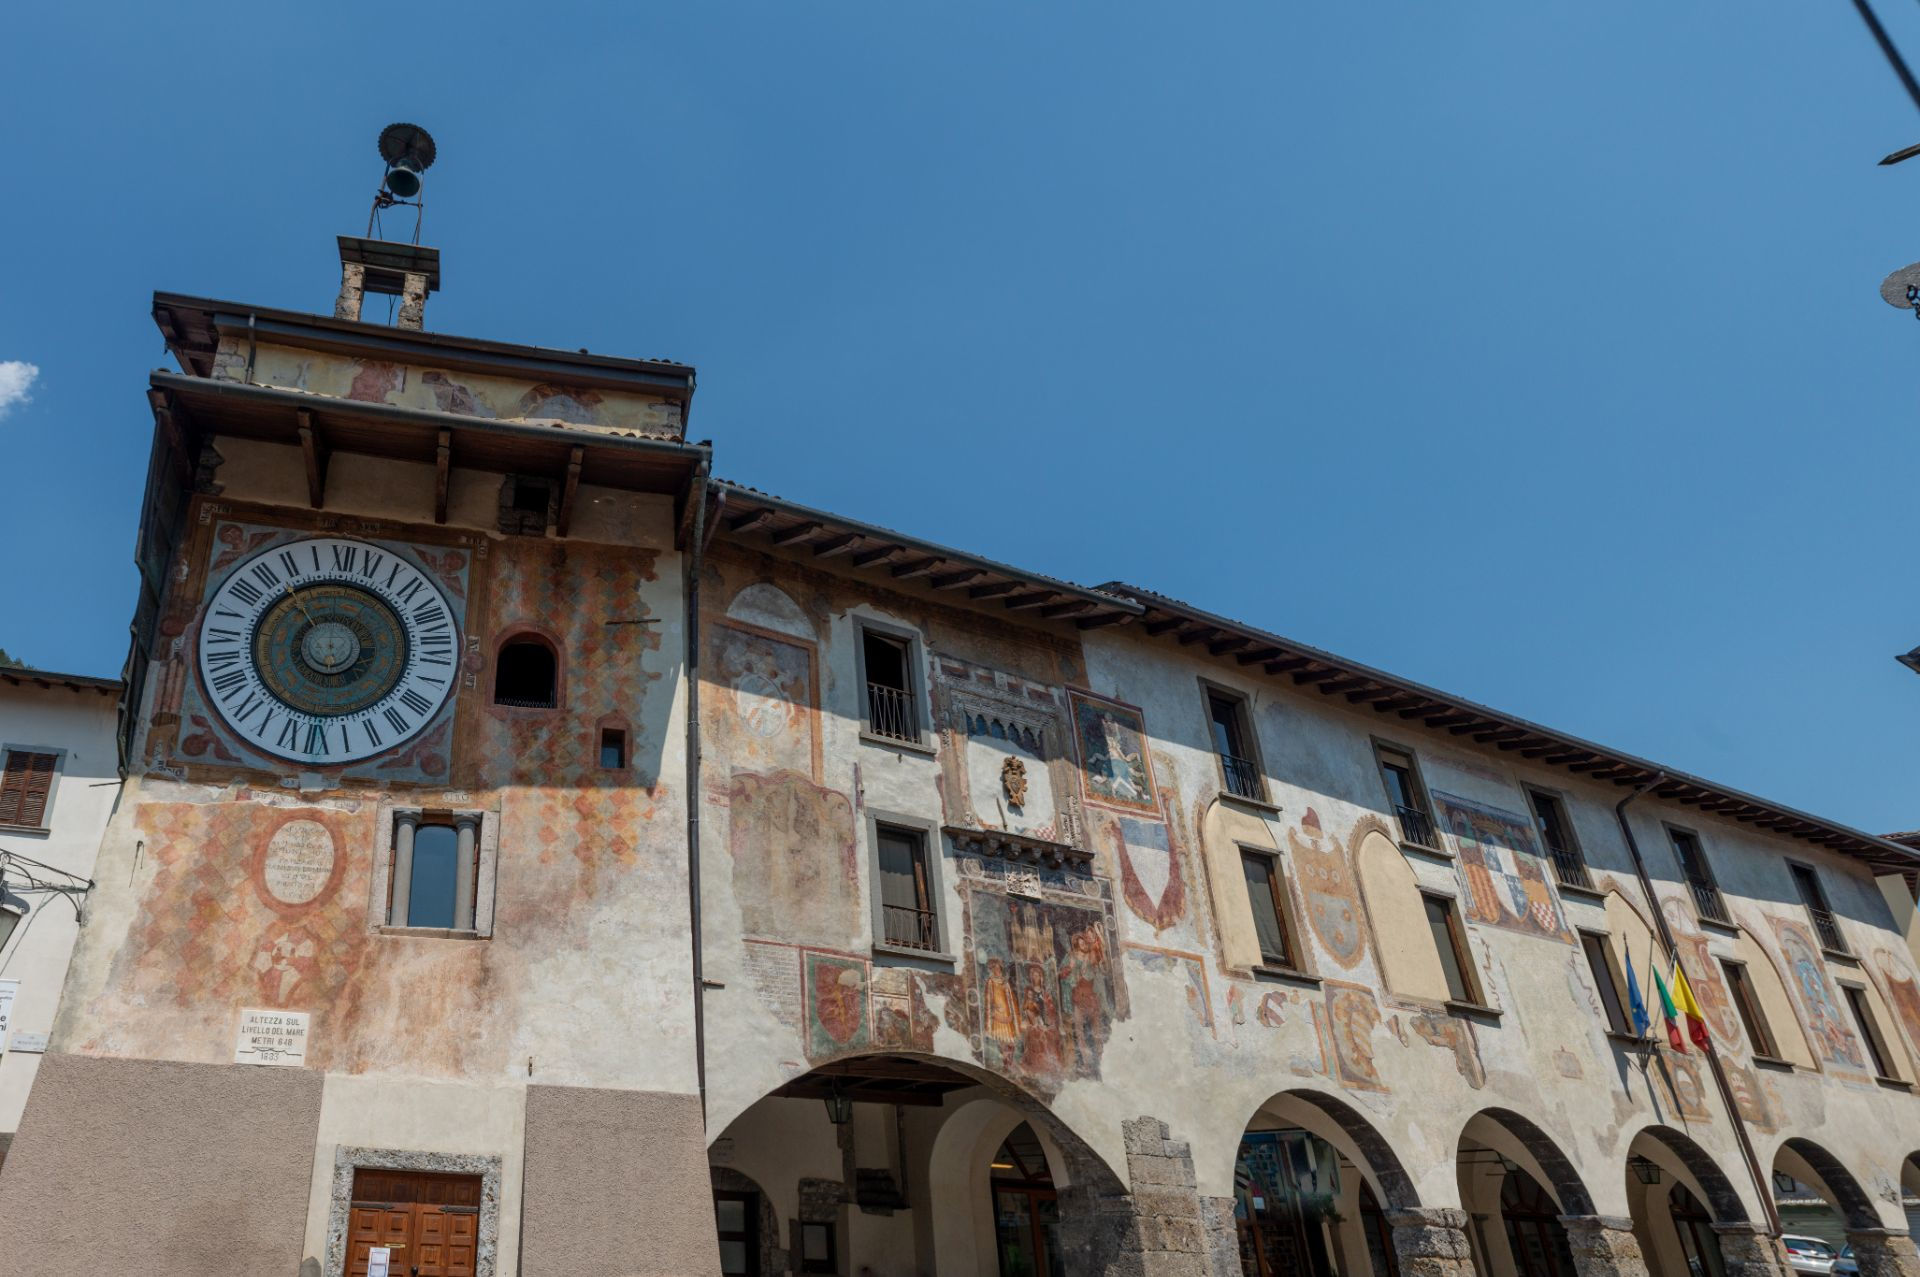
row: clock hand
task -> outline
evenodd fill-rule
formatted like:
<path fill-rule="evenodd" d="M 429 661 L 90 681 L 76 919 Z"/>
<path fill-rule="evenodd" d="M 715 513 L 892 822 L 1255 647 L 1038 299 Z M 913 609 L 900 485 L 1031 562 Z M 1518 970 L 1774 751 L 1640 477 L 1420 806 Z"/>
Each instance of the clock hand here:
<path fill-rule="evenodd" d="M 286 594 L 294 601 L 308 621 L 310 625 L 317 625 L 317 621 L 313 617 L 300 598 L 299 593 L 292 588 L 289 582 L 282 581 L 282 587 Z"/>

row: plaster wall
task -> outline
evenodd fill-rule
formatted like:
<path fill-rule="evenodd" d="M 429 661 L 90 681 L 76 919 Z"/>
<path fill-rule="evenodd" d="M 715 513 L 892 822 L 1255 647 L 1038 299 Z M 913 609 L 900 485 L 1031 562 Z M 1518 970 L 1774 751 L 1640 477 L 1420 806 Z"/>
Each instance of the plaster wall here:
<path fill-rule="evenodd" d="M 0 828 L 0 847 L 70 874 L 83 882 L 93 877 L 100 840 L 119 792 L 116 745 L 116 694 L 86 688 L 77 691 L 57 683 L 48 688 L 0 684 L 0 751 L 14 748 L 57 753 L 60 760 L 44 818 L 44 830 Z M 16 878 L 7 884 L 7 899 L 27 911 L 0 953 L 0 980 L 18 981 L 4 1054 L 0 1054 L 0 1139 L 16 1129 L 43 1055 L 26 1043 L 51 1031 L 71 953 L 80 930 L 79 910 L 86 898 L 32 887 Z"/>

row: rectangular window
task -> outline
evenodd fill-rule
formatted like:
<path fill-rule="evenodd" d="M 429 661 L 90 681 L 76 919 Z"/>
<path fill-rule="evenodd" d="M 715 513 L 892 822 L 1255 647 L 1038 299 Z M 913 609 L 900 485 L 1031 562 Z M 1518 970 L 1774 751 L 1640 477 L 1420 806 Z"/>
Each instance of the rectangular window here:
<path fill-rule="evenodd" d="M 1285 889 L 1280 878 L 1276 857 L 1270 853 L 1243 848 L 1241 852 L 1242 865 L 1255 927 L 1263 960 L 1266 964 L 1290 970 L 1298 969 L 1292 946 L 1283 894 Z"/>
<path fill-rule="evenodd" d="M 866 729 L 870 734 L 888 739 L 917 743 L 920 739 L 915 683 L 912 673 L 912 644 L 904 639 L 863 627 L 862 634 L 862 661 L 866 692 Z"/>
<path fill-rule="evenodd" d="M 759 1273 L 760 1264 L 758 1228 L 760 1199 L 758 1193 L 715 1191 L 713 1195 L 719 1246 L 720 1270 L 724 1277 Z"/>
<path fill-rule="evenodd" d="M 0 825 L 34 829 L 45 829 L 48 802 L 59 759 L 59 754 L 9 749 L 6 753 L 4 771 L 0 776 Z"/>
<path fill-rule="evenodd" d="M 1413 756 L 1404 750 L 1380 745 L 1376 751 L 1379 765 L 1389 802 L 1399 823 L 1404 841 L 1426 848 L 1438 849 L 1440 845 L 1425 792 Z"/>
<path fill-rule="evenodd" d="M 1558 796 L 1547 791 L 1528 788 L 1527 794 L 1542 835 L 1543 842 L 1557 879 L 1561 885 L 1591 890 L 1591 883 L 1581 850 L 1575 838 L 1562 801 Z"/>
<path fill-rule="evenodd" d="M 1610 1031 L 1617 1034 L 1632 1035 L 1632 1030 L 1614 973 L 1608 938 L 1604 933 L 1581 931 L 1580 939 L 1597 988 Z"/>
<path fill-rule="evenodd" d="M 1451 1001 L 1477 1005 L 1481 1002 L 1467 945 L 1452 898 L 1428 894 L 1423 897 L 1429 928 L 1445 977 Z"/>
<path fill-rule="evenodd" d="M 1699 838 L 1691 832 L 1669 827 L 1670 839 L 1682 872 L 1690 888 L 1699 917 L 1731 926 L 1731 920 L 1716 883 L 1707 864 Z"/>
<path fill-rule="evenodd" d="M 414 813 L 396 813 L 387 923 L 392 926 L 470 931 L 476 928 L 475 903 L 478 892 L 478 852 L 481 817 L 477 815 L 424 816 Z"/>
<path fill-rule="evenodd" d="M 1255 801 L 1265 801 L 1264 783 L 1251 741 L 1251 734 L 1245 719 L 1245 702 L 1239 698 L 1210 688 L 1206 694 L 1213 747 L 1221 763 L 1226 790 L 1237 796 Z"/>
<path fill-rule="evenodd" d="M 1807 866 L 1790 862 L 1789 869 L 1793 880 L 1814 925 L 1821 945 L 1830 952 L 1841 953 L 1848 952 L 1815 870 Z"/>
<path fill-rule="evenodd" d="M 1842 983 L 1840 987 L 1846 998 L 1869 1054 L 1876 1078 L 1898 1080 L 1898 1076 L 1891 1067 L 1889 1050 L 1867 1000 L 1864 988 Z"/>
<path fill-rule="evenodd" d="M 600 768 L 611 770 L 624 770 L 627 763 L 627 749 L 626 734 L 623 729 L 607 728 L 601 730 L 600 745 Z"/>
<path fill-rule="evenodd" d="M 839 1271 L 836 1260 L 835 1227 L 831 1222 L 802 1222 L 800 1226 L 801 1272 L 833 1274 Z"/>
<path fill-rule="evenodd" d="M 874 832 L 884 944 L 932 952 L 940 949 L 938 922 L 926 853 L 926 837 L 922 831 L 875 824 Z"/>
<path fill-rule="evenodd" d="M 1737 961 L 1722 959 L 1721 965 L 1737 1011 L 1756 1055 L 1770 1059 L 1779 1059 L 1778 1047 L 1759 1003 L 1745 964 Z"/>

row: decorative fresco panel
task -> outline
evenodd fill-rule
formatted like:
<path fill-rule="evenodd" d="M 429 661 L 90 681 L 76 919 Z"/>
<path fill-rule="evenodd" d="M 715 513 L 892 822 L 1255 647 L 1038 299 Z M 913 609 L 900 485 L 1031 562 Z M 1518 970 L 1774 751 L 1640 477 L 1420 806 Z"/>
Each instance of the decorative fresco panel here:
<path fill-rule="evenodd" d="M 1383 1092 L 1389 1089 L 1382 1081 L 1376 1067 L 1372 1035 L 1381 1020 L 1373 992 L 1362 986 L 1327 981 L 1323 986 L 1332 1054 L 1339 1080 L 1350 1088 Z"/>
<path fill-rule="evenodd" d="M 1214 1029 L 1214 1013 L 1211 1005 L 1209 985 L 1203 957 L 1197 954 L 1128 943 L 1125 950 L 1146 970 L 1160 974 L 1177 973 L 1183 981 L 1192 1025 L 1203 1036 L 1210 1036 Z"/>
<path fill-rule="evenodd" d="M 768 776 L 742 772 L 734 774 L 729 785 L 730 843 L 743 928 L 748 935 L 771 936 L 808 944 L 842 943 L 863 931 L 852 804 L 846 795 L 816 785 L 802 773 L 782 772 Z"/>
<path fill-rule="evenodd" d="M 1288 827 L 1289 864 L 1302 893 L 1308 922 L 1321 947 L 1339 966 L 1350 969 L 1358 964 L 1366 952 L 1367 936 L 1351 862 L 1336 838 L 1324 829 L 1314 808 L 1307 808 L 1296 828 Z M 1374 825 L 1385 830 L 1378 820 L 1358 826 L 1349 840 L 1354 847 Z"/>
<path fill-rule="evenodd" d="M 866 1048 L 869 1042 L 868 963 L 854 957 L 808 950 L 803 952 L 806 1046 L 809 1059 L 816 1062 L 829 1057 Z"/>
<path fill-rule="evenodd" d="M 1077 690 L 1069 690 L 1084 798 L 1089 802 L 1135 812 L 1159 814 L 1148 742 L 1140 709 Z"/>
<path fill-rule="evenodd" d="M 1178 924 L 1187 913 L 1183 858 L 1168 824 L 1131 817 L 1117 817 L 1104 821 L 1108 842 L 1113 848 L 1121 882 L 1123 898 L 1132 912 L 1159 933 Z"/>
<path fill-rule="evenodd" d="M 1891 951 L 1883 949 L 1875 952 L 1874 962 L 1884 984 L 1888 1000 L 1915 1050 L 1920 1052 L 1920 985 L 1916 984 L 1909 965 Z"/>
<path fill-rule="evenodd" d="M 1543 864 L 1535 845 L 1532 822 L 1525 816 L 1475 803 L 1440 791 L 1431 792 L 1439 823 L 1456 841 L 1467 917 L 1475 922 L 1567 943 L 1574 942 L 1560 912 L 1559 902 L 1547 882 Z"/>
<path fill-rule="evenodd" d="M 1003 671 L 969 663 L 944 653 L 935 655 L 932 665 L 937 720 L 943 733 L 942 766 L 949 787 L 950 810 L 959 824 L 1003 830 L 1080 846 L 1077 800 L 1074 795 L 1064 692 Z"/>
<path fill-rule="evenodd" d="M 706 624 L 706 665 L 711 684 L 702 699 L 702 721 L 714 754 L 741 770 L 763 773 L 790 771 L 818 778 L 820 765 L 820 737 L 817 704 L 817 659 L 814 645 L 740 621 L 715 619 Z"/>
<path fill-rule="evenodd" d="M 1681 955 L 1690 982 L 1716 1042 L 1725 1048 L 1735 1047 L 1744 1040 L 1744 1031 L 1722 977 L 1720 963 L 1714 958 L 1706 938 L 1698 933 L 1694 916 L 1687 903 L 1675 898 L 1667 898 L 1662 905 Z"/>
<path fill-rule="evenodd" d="M 1778 939 L 1786 967 L 1787 981 L 1802 1011 L 1816 1050 L 1830 1062 L 1860 1073 L 1869 1071 L 1861 1044 L 1840 1006 L 1840 1001 L 1828 979 L 1824 959 L 1811 933 L 1798 921 L 1773 916 L 1769 919 Z"/>

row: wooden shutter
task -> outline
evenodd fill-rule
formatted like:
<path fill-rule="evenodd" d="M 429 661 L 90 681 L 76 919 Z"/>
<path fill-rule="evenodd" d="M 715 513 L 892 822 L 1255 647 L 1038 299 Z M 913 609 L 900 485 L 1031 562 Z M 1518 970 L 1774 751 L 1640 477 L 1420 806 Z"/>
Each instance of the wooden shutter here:
<path fill-rule="evenodd" d="M 58 755 L 9 750 L 6 755 L 4 775 L 0 777 L 0 824 L 44 828 L 45 813 Z"/>

